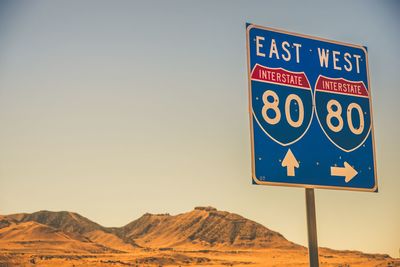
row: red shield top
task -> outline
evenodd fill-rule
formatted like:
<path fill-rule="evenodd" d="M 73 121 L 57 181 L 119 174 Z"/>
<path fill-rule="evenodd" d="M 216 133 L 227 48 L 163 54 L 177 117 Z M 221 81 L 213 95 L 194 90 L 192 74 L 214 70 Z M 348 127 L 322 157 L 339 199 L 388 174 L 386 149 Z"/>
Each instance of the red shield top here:
<path fill-rule="evenodd" d="M 258 81 L 271 83 L 306 89 L 310 89 L 310 85 L 307 78 L 303 72 L 292 72 L 285 70 L 281 68 L 270 68 L 257 64 L 253 68 L 251 75 L 251 79 Z"/>
<path fill-rule="evenodd" d="M 318 79 L 316 85 L 316 90 L 321 91 L 323 91 L 331 93 L 349 95 L 359 97 L 364 97 L 368 98 L 368 92 L 363 82 L 355 82 L 346 80 L 342 78 L 337 79 L 325 77 L 321 75 Z"/>

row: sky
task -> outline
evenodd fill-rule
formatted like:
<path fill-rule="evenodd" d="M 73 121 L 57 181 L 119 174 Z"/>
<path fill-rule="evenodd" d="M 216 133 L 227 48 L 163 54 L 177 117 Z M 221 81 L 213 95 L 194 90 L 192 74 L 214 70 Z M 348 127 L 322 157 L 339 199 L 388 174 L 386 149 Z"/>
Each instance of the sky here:
<path fill-rule="evenodd" d="M 287 239 L 307 246 L 304 188 L 251 185 L 251 159 L 246 50 L 245 22 L 346 42 L 368 46 L 374 122 L 379 193 L 315 189 L 318 238 L 319 246 L 341 249 L 353 249 L 374 253 L 385 253 L 399 258 L 400 240 L 400 182 L 398 171 L 400 92 L 398 88 L 400 25 L 400 3 L 393 1 L 0 1 L 0 214 L 34 212 L 39 210 L 74 211 L 105 226 L 122 226 L 148 212 L 177 214 L 191 210 L 196 206 L 209 205 L 247 217 L 283 234 Z"/>

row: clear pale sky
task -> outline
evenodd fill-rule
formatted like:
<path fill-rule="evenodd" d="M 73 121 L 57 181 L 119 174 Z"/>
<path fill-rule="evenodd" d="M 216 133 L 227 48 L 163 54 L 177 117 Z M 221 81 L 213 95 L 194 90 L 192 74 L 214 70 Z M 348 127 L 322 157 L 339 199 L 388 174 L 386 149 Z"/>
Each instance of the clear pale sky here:
<path fill-rule="evenodd" d="M 400 206 L 399 148 L 400 125 L 399 84 L 400 3 L 392 1 L 196 1 L 0 1 L 0 214 L 5 214 L 43 210 L 67 210 L 77 212 L 105 226 L 122 226 L 147 212 L 176 214 L 188 211 L 199 205 L 209 205 L 245 216 L 281 233 L 290 240 L 307 245 L 304 189 L 252 185 L 248 104 L 245 22 L 368 46 L 376 141 L 379 193 L 316 190 L 318 245 L 338 249 L 355 249 L 367 252 L 387 253 L 398 258 L 400 245 Z"/>

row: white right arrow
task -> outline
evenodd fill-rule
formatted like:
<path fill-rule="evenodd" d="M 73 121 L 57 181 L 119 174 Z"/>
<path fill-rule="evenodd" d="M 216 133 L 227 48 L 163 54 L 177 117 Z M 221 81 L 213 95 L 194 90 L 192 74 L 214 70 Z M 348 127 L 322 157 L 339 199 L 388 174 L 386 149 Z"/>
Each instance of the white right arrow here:
<path fill-rule="evenodd" d="M 345 178 L 345 182 L 347 183 L 353 179 L 358 173 L 351 165 L 346 162 L 344 162 L 344 167 L 331 167 L 331 176 L 344 176 Z"/>

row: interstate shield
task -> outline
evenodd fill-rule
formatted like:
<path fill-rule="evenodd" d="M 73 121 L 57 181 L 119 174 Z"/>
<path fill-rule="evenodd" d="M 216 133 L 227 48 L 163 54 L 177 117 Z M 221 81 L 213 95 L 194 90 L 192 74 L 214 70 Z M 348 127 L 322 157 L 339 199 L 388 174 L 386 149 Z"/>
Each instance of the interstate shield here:
<path fill-rule="evenodd" d="M 294 143 L 301 139 L 308 129 L 310 125 L 313 114 L 312 95 L 310 84 L 304 72 L 296 72 L 288 71 L 282 68 L 272 68 L 256 64 L 251 72 L 252 94 L 252 112 L 256 121 L 265 134 L 273 140 L 281 145 L 286 146 Z"/>
<path fill-rule="evenodd" d="M 367 138 L 371 130 L 371 114 L 369 102 L 369 93 L 364 83 L 357 81 L 351 81 L 341 78 L 331 78 L 320 75 L 316 83 L 315 90 L 315 104 L 317 117 L 320 125 L 325 134 L 332 143 L 345 152 L 350 152 L 361 146 Z"/>

